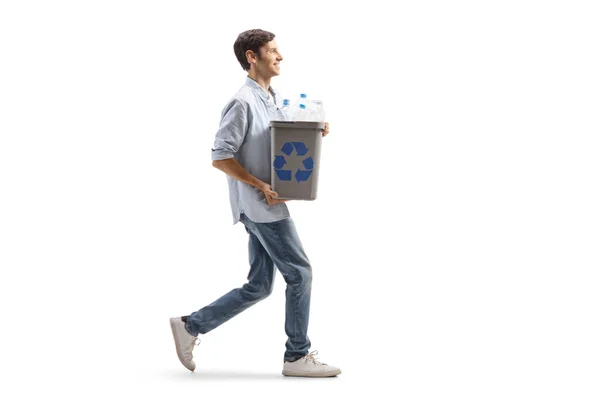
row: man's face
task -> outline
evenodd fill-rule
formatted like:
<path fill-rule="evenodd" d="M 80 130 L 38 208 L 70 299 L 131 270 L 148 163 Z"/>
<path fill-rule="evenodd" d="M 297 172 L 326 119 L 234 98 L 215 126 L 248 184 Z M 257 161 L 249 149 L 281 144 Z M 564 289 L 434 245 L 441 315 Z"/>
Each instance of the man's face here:
<path fill-rule="evenodd" d="M 260 75 L 270 78 L 271 77 L 280 75 L 280 68 L 279 63 L 284 59 L 281 55 L 278 50 L 277 45 L 275 39 L 260 48 L 260 53 L 256 63 L 256 68 Z"/>

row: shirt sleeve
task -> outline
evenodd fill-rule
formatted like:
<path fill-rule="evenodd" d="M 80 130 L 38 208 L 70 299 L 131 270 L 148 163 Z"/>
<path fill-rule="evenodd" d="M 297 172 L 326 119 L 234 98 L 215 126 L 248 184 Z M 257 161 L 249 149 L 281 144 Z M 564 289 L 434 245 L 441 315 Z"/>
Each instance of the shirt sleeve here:
<path fill-rule="evenodd" d="M 221 160 L 231 158 L 238 152 L 245 138 L 248 128 L 248 105 L 237 99 L 232 99 L 223 109 L 220 126 L 217 132 L 211 154 L 212 160 Z"/>

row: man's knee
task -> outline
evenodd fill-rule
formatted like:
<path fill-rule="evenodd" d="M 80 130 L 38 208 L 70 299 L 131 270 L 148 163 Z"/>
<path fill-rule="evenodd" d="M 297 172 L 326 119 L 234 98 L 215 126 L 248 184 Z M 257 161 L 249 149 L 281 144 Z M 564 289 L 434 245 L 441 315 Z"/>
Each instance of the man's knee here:
<path fill-rule="evenodd" d="M 296 271 L 297 271 L 293 280 L 293 282 L 287 282 L 297 285 L 301 287 L 307 288 L 311 287 L 312 281 L 312 269 L 309 265 L 305 267 L 297 268 Z"/>
<path fill-rule="evenodd" d="M 252 301 L 259 301 L 264 299 L 272 293 L 273 289 L 273 285 L 258 285 L 246 283 L 242 288 L 245 296 Z"/>
<path fill-rule="evenodd" d="M 312 268 L 310 267 L 309 266 L 306 270 L 306 276 L 305 278 L 306 286 L 310 287 L 312 283 Z"/>
<path fill-rule="evenodd" d="M 271 284 L 272 285 L 261 286 L 259 291 L 261 300 L 268 297 L 273 291 L 273 285 Z"/>

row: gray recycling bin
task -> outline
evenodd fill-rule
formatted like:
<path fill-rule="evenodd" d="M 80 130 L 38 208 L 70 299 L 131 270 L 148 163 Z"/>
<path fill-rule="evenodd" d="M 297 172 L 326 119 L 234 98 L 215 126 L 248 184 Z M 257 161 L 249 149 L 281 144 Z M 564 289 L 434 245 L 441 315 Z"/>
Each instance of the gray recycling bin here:
<path fill-rule="evenodd" d="M 271 143 L 271 188 L 280 195 L 277 199 L 315 200 L 317 196 L 318 182 L 322 136 L 323 122 L 293 121 L 270 121 Z"/>

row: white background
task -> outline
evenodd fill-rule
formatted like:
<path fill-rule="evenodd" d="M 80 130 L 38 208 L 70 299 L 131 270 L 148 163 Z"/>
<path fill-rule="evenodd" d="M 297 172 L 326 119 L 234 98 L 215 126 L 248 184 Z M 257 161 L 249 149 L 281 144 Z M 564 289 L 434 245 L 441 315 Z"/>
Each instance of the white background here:
<path fill-rule="evenodd" d="M 334 2 L 229 1 L 210 4 L 198 1 L 121 1 L 5 1 L 0 7 L 0 128 L 1 398 L 29 398 L 33 393 L 59 398 L 204 398 L 293 399 L 336 397 L 433 399 L 597 399 L 600 395 L 599 253 L 600 233 L 599 191 L 600 15 L 591 1 L 504 1 Z M 287 203 L 315 271 L 309 336 L 322 361 L 341 367 L 339 378 L 320 380 L 282 378 L 284 343 L 284 282 L 278 274 L 273 295 L 205 336 L 195 352 L 198 370 L 191 375 L 177 361 L 167 318 L 197 310 L 245 281 L 248 269 L 247 234 L 241 225 L 232 226 L 225 175 L 210 165 L 210 152 L 222 107 L 246 79 L 231 49 L 238 33 L 255 27 L 274 32 L 284 60 L 273 86 L 289 98 L 302 92 L 324 101 L 332 132 L 323 142 L 318 200 Z"/>

